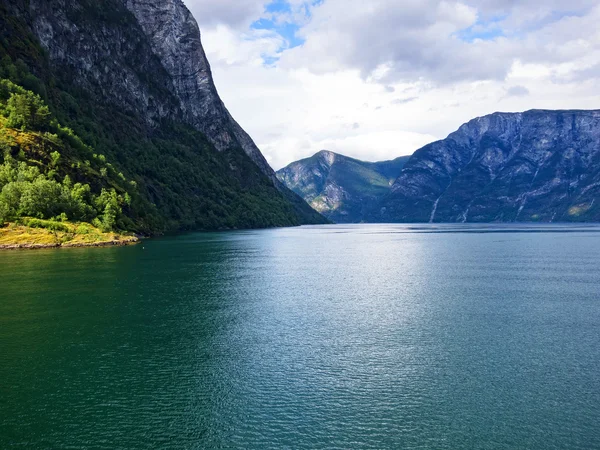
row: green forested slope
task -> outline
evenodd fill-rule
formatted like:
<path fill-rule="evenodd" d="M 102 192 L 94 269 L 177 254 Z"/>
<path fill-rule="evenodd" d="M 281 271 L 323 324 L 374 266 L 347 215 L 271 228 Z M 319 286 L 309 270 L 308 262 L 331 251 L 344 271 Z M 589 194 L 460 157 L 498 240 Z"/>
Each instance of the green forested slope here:
<path fill-rule="evenodd" d="M 133 222 L 123 213 L 131 209 L 131 197 L 128 191 L 135 191 L 135 182 L 127 182 L 122 173 L 116 171 L 103 155 L 94 153 L 92 149 L 84 144 L 71 130 L 60 125 L 39 96 L 3 78 L 0 82 L 0 148 L 3 162 L 0 166 L 0 222 L 13 221 L 26 217 L 42 219 L 58 219 L 63 221 L 92 222 L 98 227 L 106 231 L 134 228 Z"/>
<path fill-rule="evenodd" d="M 0 4 L 0 143 L 0 171 L 0 221 L 24 216 L 92 221 L 104 227 L 149 233 L 186 229 L 213 229 L 286 226 L 307 223 L 321 223 L 325 220 L 306 205 L 292 201 L 279 191 L 239 147 L 218 153 L 201 133 L 176 121 L 163 121 L 150 129 L 143 119 L 77 86 L 72 73 L 52 66 L 47 54 L 30 30 L 26 2 L 19 0 L 12 5 Z M 78 14 L 91 14 L 87 21 L 128 21 L 129 17 L 111 17 L 109 7 L 82 1 Z M 47 204 L 22 202 L 23 197 L 50 198 Z M 166 95 L 157 85 L 155 95 Z M 16 185 L 24 192 L 15 197 Z"/>

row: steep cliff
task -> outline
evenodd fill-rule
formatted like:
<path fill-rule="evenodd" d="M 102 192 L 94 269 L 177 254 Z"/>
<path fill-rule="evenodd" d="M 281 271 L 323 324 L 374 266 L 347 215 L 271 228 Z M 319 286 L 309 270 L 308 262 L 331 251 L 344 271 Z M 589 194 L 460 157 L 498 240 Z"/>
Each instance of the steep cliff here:
<path fill-rule="evenodd" d="M 401 157 L 394 160 L 373 163 L 361 161 L 328 151 L 321 151 L 311 157 L 293 163 L 277 172 L 279 179 L 289 188 L 301 196 L 315 209 L 334 222 L 343 223 L 356 223 L 364 221 L 366 212 L 384 196 L 388 193 L 393 182 L 399 174 L 409 157 Z"/>
<path fill-rule="evenodd" d="M 530 222 L 600 221 L 600 206 L 597 200 L 600 194 L 600 111 L 555 111 L 534 110 L 522 113 L 497 113 L 472 120 L 443 140 L 428 145 L 417 151 L 406 165 L 387 196 L 369 215 L 369 220 L 384 222 Z"/>
<path fill-rule="evenodd" d="M 212 77 L 210 66 L 200 40 L 200 31 L 194 18 L 181 0 L 150 1 L 146 0 L 125 0 L 125 5 L 134 15 L 148 39 L 154 54 L 158 56 L 172 81 L 175 95 L 178 99 L 186 122 L 205 134 L 220 152 L 234 145 L 240 145 L 245 152 L 270 179 L 276 180 L 274 172 L 250 137 L 231 116 L 218 95 Z"/>
<path fill-rule="evenodd" d="M 148 231 L 187 228 L 232 228 L 293 225 L 304 223 L 323 223 L 323 219 L 297 196 L 281 185 L 254 142 L 233 119 L 219 98 L 201 42 L 199 29 L 194 19 L 180 0 L 17 0 L 0 4 L 0 56 L 3 62 L 0 75 L 40 94 L 60 122 L 72 128 L 97 154 L 101 154 L 132 183 L 119 188 L 128 191 L 134 200 L 128 214 L 137 228 Z"/>

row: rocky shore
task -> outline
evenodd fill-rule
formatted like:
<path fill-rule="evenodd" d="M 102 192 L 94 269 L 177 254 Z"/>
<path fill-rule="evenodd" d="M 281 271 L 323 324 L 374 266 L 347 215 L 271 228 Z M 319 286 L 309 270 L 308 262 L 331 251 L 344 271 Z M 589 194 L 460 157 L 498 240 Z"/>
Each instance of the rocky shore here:
<path fill-rule="evenodd" d="M 32 227 L 13 223 L 0 228 L 0 250 L 64 248 L 93 247 L 122 246 L 134 244 L 140 241 L 138 236 L 126 233 L 110 232 L 104 232 L 88 224 L 80 224 L 64 223 L 58 224 L 61 231 Z"/>
<path fill-rule="evenodd" d="M 18 250 L 22 249 L 27 250 L 45 249 L 54 248 L 72 248 L 95 247 L 123 246 L 136 244 L 140 240 L 136 237 L 126 237 L 128 238 L 97 242 L 53 243 L 43 244 L 28 243 L 14 244 L 0 244 L 0 250 Z"/>

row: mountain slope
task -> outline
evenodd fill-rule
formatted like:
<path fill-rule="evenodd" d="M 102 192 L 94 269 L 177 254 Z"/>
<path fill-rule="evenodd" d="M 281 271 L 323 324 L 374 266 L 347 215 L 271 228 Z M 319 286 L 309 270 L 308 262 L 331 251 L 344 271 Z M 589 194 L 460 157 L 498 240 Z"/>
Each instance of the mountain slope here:
<path fill-rule="evenodd" d="M 180 0 L 149 1 L 145 0 L 126 0 L 125 5 L 134 15 L 146 35 L 154 53 L 159 57 L 163 66 L 172 80 L 174 93 L 179 100 L 185 122 L 204 133 L 217 150 L 221 151 L 231 147 L 236 142 L 262 171 L 277 184 L 274 172 L 250 137 L 232 117 L 219 97 L 213 81 L 210 67 L 200 40 L 200 31 L 194 18 Z"/>
<path fill-rule="evenodd" d="M 125 210 L 130 228 L 147 232 L 192 228 L 213 229 L 296 225 L 304 223 L 323 223 L 323 219 L 298 197 L 281 185 L 251 139 L 232 118 L 218 96 L 202 46 L 196 22 L 180 0 L 108 0 L 101 2 L 89 0 L 16 0 L 8 4 L 0 3 L 0 78 L 8 79 L 41 96 L 58 122 L 71 129 L 95 155 L 101 155 L 127 182 L 119 185 L 118 194 L 128 193 L 132 199 L 131 206 Z M 23 153 L 18 145 L 10 147 L 11 158 L 23 159 Z M 82 154 L 76 157 L 85 163 L 91 156 Z M 66 169 L 60 169 L 54 176 L 64 176 Z M 87 182 L 85 172 L 79 176 Z"/>
<path fill-rule="evenodd" d="M 369 215 L 370 221 L 385 222 L 490 222 L 539 221 L 543 222 L 578 221 L 600 221 L 600 205 L 597 200 L 600 194 L 600 111 L 555 111 L 533 110 L 522 113 L 497 113 L 472 120 L 443 140 L 427 145 L 415 153 L 395 182 L 390 193 Z"/>
<path fill-rule="evenodd" d="M 288 187 L 306 200 L 311 206 L 331 220 L 342 223 L 355 223 L 363 221 L 365 212 L 382 197 L 387 194 L 393 181 L 399 174 L 409 157 L 401 157 L 391 161 L 371 163 L 361 161 L 328 151 L 321 151 L 311 157 L 295 162 L 276 172 L 279 179 Z"/>

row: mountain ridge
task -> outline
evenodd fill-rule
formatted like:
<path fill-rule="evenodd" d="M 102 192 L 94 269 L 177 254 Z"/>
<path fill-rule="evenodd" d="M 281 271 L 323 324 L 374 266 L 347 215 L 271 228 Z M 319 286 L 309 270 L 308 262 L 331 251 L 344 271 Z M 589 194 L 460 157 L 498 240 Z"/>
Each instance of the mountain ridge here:
<path fill-rule="evenodd" d="M 390 189 L 391 184 L 399 173 L 408 157 L 400 157 L 393 160 L 378 162 L 366 162 L 337 153 L 326 150 L 321 150 L 312 156 L 295 162 L 277 171 L 277 176 L 286 186 L 301 196 L 315 209 L 330 219 L 336 222 L 362 222 L 367 209 Z"/>
<path fill-rule="evenodd" d="M 600 220 L 600 211 L 594 201 L 600 191 L 600 110 L 555 110 L 533 109 L 524 112 L 512 113 L 497 112 L 470 120 L 446 138 L 427 145 L 415 152 L 392 187 L 391 192 L 369 213 L 369 219 L 378 222 L 512 222 L 595 221 Z"/>

